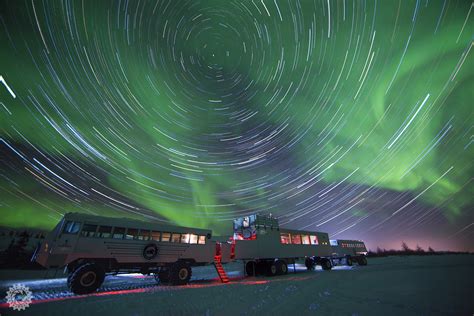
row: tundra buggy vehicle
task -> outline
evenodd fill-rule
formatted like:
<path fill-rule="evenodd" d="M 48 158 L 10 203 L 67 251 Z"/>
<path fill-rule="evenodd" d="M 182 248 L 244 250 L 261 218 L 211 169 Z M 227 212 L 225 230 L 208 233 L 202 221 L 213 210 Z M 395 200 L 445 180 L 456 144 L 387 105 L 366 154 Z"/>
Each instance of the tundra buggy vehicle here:
<path fill-rule="evenodd" d="M 285 229 L 279 227 L 278 219 L 267 215 L 252 215 L 234 220 L 235 259 L 243 260 L 245 264 L 245 270 L 247 275 L 256 275 L 265 274 L 269 276 L 285 274 L 288 272 L 288 264 L 293 264 L 299 260 L 304 260 L 306 267 L 310 270 L 314 269 L 316 265 L 321 265 L 324 270 L 329 270 L 333 267 L 330 258 L 332 253 L 332 249 L 329 243 L 328 233 Z"/>
<path fill-rule="evenodd" d="M 339 264 L 345 260 L 345 261 L 348 266 L 352 266 L 353 262 L 356 262 L 360 265 L 367 265 L 367 260 L 366 258 L 367 250 L 363 241 L 357 240 L 330 240 L 332 251 L 331 259 L 333 263 L 339 263 Z"/>
<path fill-rule="evenodd" d="M 274 276 L 288 273 L 288 265 L 303 260 L 308 270 L 314 270 L 316 265 L 321 265 L 323 270 L 328 270 L 345 260 L 346 264 L 351 265 L 354 260 L 361 265 L 367 265 L 365 245 L 361 241 L 347 240 L 330 241 L 328 233 L 286 229 L 279 227 L 278 219 L 267 215 L 251 215 L 233 220 L 233 235 L 228 241 L 226 237 L 213 238 L 210 230 L 175 226 L 158 222 L 147 222 L 125 218 L 113 218 L 75 213 L 67 213 L 37 249 L 32 259 L 47 268 L 57 268 L 64 267 L 69 274 L 67 284 L 71 291 L 77 294 L 86 294 L 96 291 L 104 281 L 106 274 L 137 272 L 144 274 L 154 274 L 159 283 L 170 283 L 174 285 L 181 285 L 189 282 L 192 272 L 191 267 L 213 263 L 220 279 L 224 283 L 230 282 L 221 264 L 240 259 L 244 264 L 245 273 L 250 276 L 261 275 Z"/>
<path fill-rule="evenodd" d="M 212 263 L 215 259 L 216 243 L 210 242 L 211 236 L 211 230 L 174 226 L 158 222 L 147 222 L 125 218 L 114 218 L 75 213 L 67 213 L 57 225 L 35 252 L 34 259 L 41 265 L 47 268 L 54 268 L 65 267 L 69 275 L 67 281 L 69 289 L 76 294 L 84 294 L 92 292 L 101 286 L 107 273 L 138 272 L 145 274 L 154 273 L 158 280 L 163 283 L 170 283 L 175 285 L 186 284 L 191 277 L 191 267 Z"/>

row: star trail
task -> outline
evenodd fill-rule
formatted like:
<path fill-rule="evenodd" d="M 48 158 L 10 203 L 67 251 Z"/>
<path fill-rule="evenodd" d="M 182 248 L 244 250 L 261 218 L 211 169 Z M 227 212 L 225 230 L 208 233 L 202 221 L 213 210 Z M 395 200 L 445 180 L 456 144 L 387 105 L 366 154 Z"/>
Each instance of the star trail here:
<path fill-rule="evenodd" d="M 272 212 L 286 227 L 329 232 L 332 237 L 366 240 L 369 247 L 398 247 L 401 241 L 446 249 L 473 250 L 473 138 L 474 62 L 472 50 L 474 34 L 473 2 L 465 1 L 230 0 L 108 1 L 0 1 L 0 213 L 2 226 L 51 229 L 63 214 L 70 211 L 175 222 L 180 225 L 208 227 L 222 234 L 230 234 L 232 218 L 258 212 Z"/>

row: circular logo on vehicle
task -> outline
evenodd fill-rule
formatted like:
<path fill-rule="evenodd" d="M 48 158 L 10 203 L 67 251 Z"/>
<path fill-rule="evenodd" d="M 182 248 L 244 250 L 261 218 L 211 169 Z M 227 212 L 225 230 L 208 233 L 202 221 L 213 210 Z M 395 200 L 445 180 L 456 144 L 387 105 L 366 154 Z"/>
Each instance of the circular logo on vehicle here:
<path fill-rule="evenodd" d="M 144 248 L 143 253 L 143 257 L 147 260 L 151 260 L 157 256 L 158 252 L 158 247 L 154 244 L 149 244 Z"/>

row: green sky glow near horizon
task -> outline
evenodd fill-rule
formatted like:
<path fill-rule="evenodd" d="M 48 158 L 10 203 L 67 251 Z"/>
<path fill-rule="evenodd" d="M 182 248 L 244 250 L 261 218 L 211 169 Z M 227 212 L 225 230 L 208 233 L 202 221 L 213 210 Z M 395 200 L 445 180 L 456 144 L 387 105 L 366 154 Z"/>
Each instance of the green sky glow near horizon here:
<path fill-rule="evenodd" d="M 462 1 L 400 2 L 296 1 L 240 1 L 80 2 L 2 2 L 0 13 L 0 73 L 17 98 L 13 98 L 4 85 L 0 85 L 0 133 L 3 159 L 0 183 L 2 225 L 50 228 L 65 210 L 144 218 L 155 216 L 185 226 L 210 227 L 223 234 L 229 230 L 231 217 L 266 210 L 281 217 L 281 221 L 291 226 L 326 231 L 338 236 L 390 240 L 403 234 L 442 239 L 454 235 L 459 243 L 466 244 L 473 227 L 463 230 L 473 221 L 472 112 L 474 62 L 471 51 L 474 28 L 471 3 Z"/>

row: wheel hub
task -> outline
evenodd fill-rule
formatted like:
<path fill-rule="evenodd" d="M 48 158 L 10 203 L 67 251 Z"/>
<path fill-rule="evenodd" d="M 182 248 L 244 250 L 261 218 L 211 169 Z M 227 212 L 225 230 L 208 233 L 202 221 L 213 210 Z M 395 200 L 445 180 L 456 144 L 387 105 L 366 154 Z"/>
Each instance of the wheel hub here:
<path fill-rule="evenodd" d="M 184 280 L 188 277 L 188 273 L 189 274 L 187 269 L 186 268 L 182 268 L 181 270 L 180 268 L 179 275 L 178 273 L 180 279 L 183 280 Z"/>
<path fill-rule="evenodd" d="M 88 272 L 87 272 L 81 276 L 80 281 L 81 285 L 85 287 L 91 286 L 96 281 L 97 277 L 95 273 L 91 271 L 90 271 Z"/>

